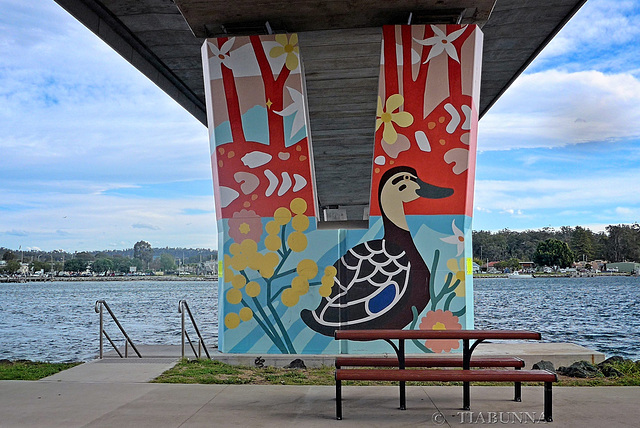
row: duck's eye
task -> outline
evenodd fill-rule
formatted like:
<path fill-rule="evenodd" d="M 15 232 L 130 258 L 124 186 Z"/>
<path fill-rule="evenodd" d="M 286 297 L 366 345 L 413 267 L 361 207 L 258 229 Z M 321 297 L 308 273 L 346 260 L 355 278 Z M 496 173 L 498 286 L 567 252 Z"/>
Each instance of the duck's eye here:
<path fill-rule="evenodd" d="M 407 186 L 404 184 L 400 185 L 398 189 L 400 190 L 398 191 L 404 191 L 402 190 L 406 189 Z"/>

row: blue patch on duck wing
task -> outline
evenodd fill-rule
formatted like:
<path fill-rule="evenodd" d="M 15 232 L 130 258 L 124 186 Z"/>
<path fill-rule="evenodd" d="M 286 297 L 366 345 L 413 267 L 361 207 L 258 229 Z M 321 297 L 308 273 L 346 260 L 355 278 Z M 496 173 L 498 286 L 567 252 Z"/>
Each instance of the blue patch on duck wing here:
<path fill-rule="evenodd" d="M 370 299 L 368 303 L 368 308 L 371 313 L 376 313 L 380 312 L 385 309 L 391 304 L 392 304 L 396 296 L 396 287 L 393 285 L 388 285 L 378 294 Z"/>

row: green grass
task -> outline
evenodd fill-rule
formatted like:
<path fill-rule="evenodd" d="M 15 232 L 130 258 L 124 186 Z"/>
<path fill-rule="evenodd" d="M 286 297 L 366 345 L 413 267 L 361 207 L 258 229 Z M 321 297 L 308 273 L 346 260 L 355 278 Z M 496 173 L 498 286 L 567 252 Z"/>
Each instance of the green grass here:
<path fill-rule="evenodd" d="M 326 366 L 317 368 L 297 369 L 290 369 L 271 367 L 262 368 L 243 366 L 235 366 L 212 360 L 191 360 L 183 359 L 175 366 L 158 377 L 152 382 L 161 383 L 209 384 L 243 384 L 266 385 L 335 385 L 334 374 L 334 368 Z M 560 375 L 556 386 L 640 386 L 640 362 L 625 361 L 624 363 L 614 364 L 615 368 L 622 372 L 625 376 L 617 378 L 608 378 L 602 377 L 586 379 L 571 378 Z M 440 385 L 462 385 L 458 382 L 408 382 L 407 385 L 419 385 L 423 386 Z M 346 381 L 343 385 L 389 385 L 389 382 L 353 381 Z M 479 382 L 473 385 L 507 385 L 504 383 Z M 525 383 L 525 385 L 542 385 L 542 383 Z"/>
<path fill-rule="evenodd" d="M 285 369 L 272 367 L 256 368 L 244 366 L 235 366 L 213 360 L 191 360 L 183 359 L 175 366 L 158 377 L 153 382 L 162 383 L 237 384 L 272 384 L 295 385 L 323 385 L 333 383 L 333 369 L 328 367 L 313 369 Z"/>
<path fill-rule="evenodd" d="M 10 361 L 4 360 L 0 362 L 0 380 L 38 380 L 75 366 L 81 364 L 80 362 L 72 363 L 51 363 L 43 362 L 21 361 Z"/>

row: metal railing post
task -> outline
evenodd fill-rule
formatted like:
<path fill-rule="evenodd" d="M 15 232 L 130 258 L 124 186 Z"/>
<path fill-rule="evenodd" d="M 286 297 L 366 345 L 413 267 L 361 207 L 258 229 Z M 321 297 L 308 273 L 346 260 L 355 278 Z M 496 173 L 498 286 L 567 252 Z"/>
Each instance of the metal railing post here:
<path fill-rule="evenodd" d="M 197 358 L 201 358 L 202 350 L 203 348 L 209 360 L 211 357 L 205 344 L 201 334 L 198 328 L 194 318 L 186 301 L 184 300 L 180 300 L 178 309 L 182 316 L 182 358 L 186 357 L 185 356 L 185 337 L 188 342 L 194 354 Z M 186 331 L 185 322 L 185 311 L 186 311 L 190 319 L 196 333 L 198 337 L 198 350 L 197 352 L 190 338 Z"/>
<path fill-rule="evenodd" d="M 181 355 L 184 360 L 185 356 L 185 315 L 182 306 L 179 307 L 180 311 L 181 315 Z M 181 300 L 179 304 L 182 305 L 183 301 Z"/>
<path fill-rule="evenodd" d="M 103 336 L 107 337 L 109 341 L 118 354 L 122 357 L 122 355 L 115 344 L 109 337 L 104 329 L 103 316 L 103 308 L 106 308 L 111 317 L 121 331 L 125 338 L 125 357 L 128 353 L 128 345 L 130 344 L 133 349 L 139 358 L 143 358 L 140 353 L 122 326 L 113 313 L 108 305 L 105 300 L 98 300 L 95 304 L 95 312 L 100 314 L 100 358 L 103 359 Z"/>
<path fill-rule="evenodd" d="M 103 318 L 103 310 L 102 305 L 100 305 L 99 314 L 100 333 L 99 334 L 99 358 L 103 360 L 103 333 L 104 329 Z"/>

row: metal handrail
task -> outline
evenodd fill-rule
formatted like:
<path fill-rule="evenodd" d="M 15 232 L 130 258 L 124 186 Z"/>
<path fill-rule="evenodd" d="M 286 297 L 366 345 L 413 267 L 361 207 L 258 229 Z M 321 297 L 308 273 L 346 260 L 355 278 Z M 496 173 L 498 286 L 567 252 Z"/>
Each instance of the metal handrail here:
<path fill-rule="evenodd" d="M 182 358 L 185 358 L 185 336 L 194 354 L 198 359 L 201 358 L 201 349 L 203 348 L 208 358 L 211 359 L 210 355 L 207 349 L 201 334 L 198 328 L 194 318 L 186 301 L 180 299 L 178 311 L 181 315 L 181 320 L 182 340 L 181 344 Z M 187 333 L 185 326 L 185 309 L 189 316 L 192 324 L 199 339 L 198 342 L 198 351 L 196 352 L 195 348 L 192 342 Z"/>
<path fill-rule="evenodd" d="M 139 358 L 143 358 L 140 353 L 114 314 L 108 305 L 105 300 L 97 300 L 95 304 L 95 312 L 100 314 L 100 347 L 99 358 L 103 359 L 103 334 L 108 340 L 121 358 L 128 358 L 128 345 L 129 343 Z M 113 341 L 104 329 L 103 312 L 103 307 L 107 309 L 108 312 L 126 339 L 125 344 L 125 355 L 123 356 Z"/>

